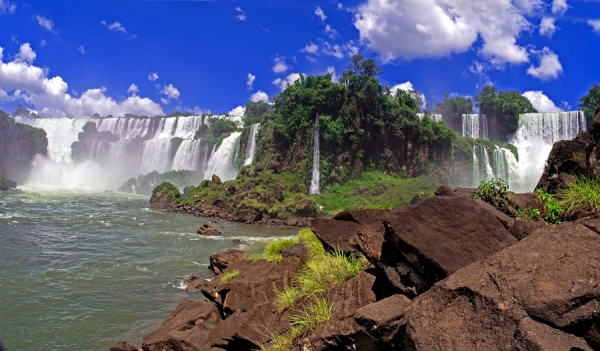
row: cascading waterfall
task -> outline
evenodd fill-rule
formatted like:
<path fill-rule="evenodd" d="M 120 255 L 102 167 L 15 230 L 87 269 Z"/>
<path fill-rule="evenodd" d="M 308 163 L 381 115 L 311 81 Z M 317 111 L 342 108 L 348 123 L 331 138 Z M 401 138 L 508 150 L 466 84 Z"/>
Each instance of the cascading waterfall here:
<path fill-rule="evenodd" d="M 260 123 L 255 123 L 257 124 L 252 125 L 250 132 L 250 136 L 247 147 L 246 155 L 244 163 L 244 166 L 249 165 L 251 165 L 253 162 L 256 150 L 256 139 L 260 125 Z"/>
<path fill-rule="evenodd" d="M 484 139 L 489 139 L 488 124 L 488 120 L 486 115 L 482 114 L 462 114 L 462 136 L 477 139 L 479 138 Z"/>
<path fill-rule="evenodd" d="M 236 155 L 238 151 L 238 143 L 242 132 L 234 132 L 223 140 L 221 144 L 218 148 L 214 149 L 212 154 L 207 164 L 207 168 L 204 174 L 204 179 L 211 179 L 212 175 L 217 175 L 223 181 L 235 179 L 239 171 L 235 165 Z"/>
<path fill-rule="evenodd" d="M 438 122 L 443 121 L 442 114 L 433 114 L 417 113 L 418 118 L 421 120 L 426 116 L 427 116 L 432 120 L 436 122 Z"/>
<path fill-rule="evenodd" d="M 510 173 L 517 161 L 513 153 L 508 149 L 496 147 L 492 152 L 491 157 L 489 152 L 483 145 L 473 145 L 473 162 L 472 185 L 473 187 L 477 187 L 480 182 L 494 179 L 502 179 L 511 185 L 512 181 Z"/>
<path fill-rule="evenodd" d="M 171 170 L 186 170 L 195 171 L 200 169 L 200 162 L 201 139 L 196 140 L 183 140 L 176 153 Z"/>
<path fill-rule="evenodd" d="M 315 122 L 314 134 L 313 155 L 312 176 L 311 180 L 311 184 L 309 194 L 320 194 L 320 157 L 319 134 L 319 115 L 317 114 Z"/>
<path fill-rule="evenodd" d="M 582 111 L 567 111 L 563 112 L 529 113 L 520 115 L 518 128 L 510 142 L 518 148 L 519 161 L 512 165 L 510 173 L 513 180 L 511 184 L 511 190 L 519 192 L 533 191 L 543 171 L 546 160 L 552 148 L 553 143 L 557 141 L 574 139 L 580 131 L 587 131 L 585 115 Z"/>

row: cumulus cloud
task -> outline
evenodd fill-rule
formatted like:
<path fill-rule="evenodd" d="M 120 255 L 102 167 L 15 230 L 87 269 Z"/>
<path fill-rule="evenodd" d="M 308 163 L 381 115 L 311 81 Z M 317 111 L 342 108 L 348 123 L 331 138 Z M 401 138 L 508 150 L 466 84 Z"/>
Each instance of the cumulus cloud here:
<path fill-rule="evenodd" d="M 323 10 L 318 6 L 315 10 L 315 15 L 323 21 L 328 17 L 325 15 Z"/>
<path fill-rule="evenodd" d="M 164 86 L 160 93 L 166 95 L 168 99 L 167 101 L 173 99 L 177 99 L 180 95 L 180 93 L 178 89 L 171 84 Z M 166 103 L 164 99 L 160 101 L 163 101 L 166 105 Z"/>
<path fill-rule="evenodd" d="M 53 21 L 45 17 L 40 15 L 36 15 L 36 17 L 35 17 L 39 25 L 47 29 L 48 31 L 53 32 L 54 32 L 54 25 Z"/>
<path fill-rule="evenodd" d="M 78 50 L 81 54 L 85 55 L 86 51 L 85 53 L 85 48 L 83 46 L 79 46 L 78 49 Z"/>
<path fill-rule="evenodd" d="M 17 8 L 16 4 L 13 2 L 2 0 L 0 0 L 0 15 L 10 14 L 14 14 L 16 12 L 16 8 Z"/>
<path fill-rule="evenodd" d="M 229 115 L 237 117 L 243 117 L 245 112 L 245 107 L 241 106 L 238 106 L 228 112 L 228 116 Z"/>
<path fill-rule="evenodd" d="M 331 44 L 326 41 L 320 41 L 320 53 L 328 56 L 332 56 L 336 58 L 341 59 L 346 56 L 350 57 L 358 53 L 358 46 L 357 48 L 351 40 L 345 44 Z"/>
<path fill-rule="evenodd" d="M 543 1 L 541 0 L 514 0 L 514 2 L 517 8 L 527 14 L 530 15 L 543 10 L 545 6 Z"/>
<path fill-rule="evenodd" d="M 318 51 L 319 47 L 318 45 L 312 42 L 310 42 L 300 51 L 305 52 L 312 54 L 314 54 Z"/>
<path fill-rule="evenodd" d="M 258 102 L 260 101 L 265 102 L 269 102 L 269 98 L 267 94 L 265 92 L 258 90 L 260 91 L 258 91 L 250 96 L 250 100 L 253 102 Z"/>
<path fill-rule="evenodd" d="M 411 92 L 416 90 L 413 85 L 410 81 L 408 81 L 403 83 L 397 84 L 391 87 L 392 94 L 393 93 L 395 93 L 398 89 L 406 91 Z M 416 93 L 418 94 L 411 94 L 415 97 L 419 96 L 424 104 L 426 103 L 425 95 L 421 93 Z"/>
<path fill-rule="evenodd" d="M 279 78 L 275 79 L 272 83 L 278 87 L 283 91 L 288 85 L 292 85 L 294 82 L 300 78 L 300 74 L 298 73 L 292 73 L 287 76 L 287 77 L 283 79 Z"/>
<path fill-rule="evenodd" d="M 467 51 L 481 38 L 483 43 L 478 53 L 497 65 L 508 63 L 521 63 L 529 61 L 526 49 L 517 44 L 516 39 L 522 31 L 529 29 L 531 25 L 522 14 L 523 10 L 506 0 L 489 0 L 484 2 L 465 0 L 369 0 L 357 9 L 353 23 L 359 31 L 361 40 L 370 49 L 378 53 L 384 63 L 400 58 L 408 60 L 421 57 L 440 57 Z"/>
<path fill-rule="evenodd" d="M 563 109 L 555 105 L 553 101 L 552 101 L 541 91 L 526 91 L 521 95 L 529 99 L 535 109 L 536 108 L 539 112 L 558 112 L 563 111 Z"/>
<path fill-rule="evenodd" d="M 330 38 L 334 38 L 336 37 L 338 33 L 337 30 L 333 29 L 329 24 L 326 24 L 325 28 L 325 32 Z"/>
<path fill-rule="evenodd" d="M 106 21 L 102 20 L 100 23 L 106 27 L 111 31 L 119 31 L 125 33 L 127 33 L 126 29 L 124 28 L 120 22 L 115 22 L 111 24 L 107 23 Z"/>
<path fill-rule="evenodd" d="M 235 9 L 237 13 L 235 17 L 236 17 L 236 19 L 240 21 L 244 21 L 247 19 L 247 15 L 246 14 L 242 9 L 241 7 L 236 7 Z"/>
<path fill-rule="evenodd" d="M 288 70 L 292 68 L 286 64 L 284 58 L 276 57 L 274 60 L 274 65 L 272 69 L 274 73 L 284 73 Z"/>
<path fill-rule="evenodd" d="M 106 95 L 106 88 L 88 89 L 77 98 L 67 93 L 68 85 L 60 76 L 48 77 L 48 70 L 33 65 L 36 55 L 31 48 L 29 42 L 21 45 L 19 52 L 11 62 L 3 62 L 3 49 L 0 47 L 0 89 L 6 94 L 1 94 L 4 99 L 21 100 L 35 106 L 41 117 L 91 117 L 95 112 L 104 115 L 111 114 L 115 116 L 121 116 L 127 113 L 146 115 L 160 115 L 164 114 L 160 106 L 152 100 L 134 95 L 123 101 L 118 102 Z"/>
<path fill-rule="evenodd" d="M 567 1 L 565 0 L 553 0 L 552 3 L 552 8 L 551 6 L 552 13 L 562 15 L 566 12 L 568 8 Z"/>
<path fill-rule="evenodd" d="M 543 17 L 541 21 L 539 31 L 540 35 L 545 36 L 551 37 L 556 30 L 557 28 L 555 25 L 555 19 L 551 17 Z"/>
<path fill-rule="evenodd" d="M 252 73 L 248 73 L 247 78 L 247 83 L 246 81 L 247 89 L 250 90 L 251 90 L 253 86 L 253 84 L 256 78 L 256 76 L 251 74 Z"/>
<path fill-rule="evenodd" d="M 550 80 L 556 78 L 563 72 L 563 68 L 559 60 L 558 56 L 547 47 L 545 47 L 541 50 L 532 50 L 532 54 L 533 54 L 539 58 L 539 66 L 535 68 L 532 64 L 527 70 L 527 73 L 531 75 L 536 78 L 543 80 Z"/>
<path fill-rule="evenodd" d="M 130 93 L 135 96 L 138 92 L 139 94 L 139 89 L 135 84 L 131 84 L 127 91 L 129 93 Z"/>
<path fill-rule="evenodd" d="M 148 76 L 149 81 L 153 82 L 159 79 L 159 77 L 157 73 L 158 72 L 153 72 L 154 73 L 150 73 Z"/>
<path fill-rule="evenodd" d="M 600 34 L 600 19 L 596 20 L 589 20 L 587 21 L 588 25 L 590 25 L 595 33 Z"/>

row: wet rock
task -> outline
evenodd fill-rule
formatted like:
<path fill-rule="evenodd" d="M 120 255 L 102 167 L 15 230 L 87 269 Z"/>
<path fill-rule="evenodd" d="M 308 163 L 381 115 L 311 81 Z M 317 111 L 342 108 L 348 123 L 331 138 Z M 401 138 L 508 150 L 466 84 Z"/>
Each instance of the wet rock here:
<path fill-rule="evenodd" d="M 350 246 L 349 242 L 350 238 L 358 231 L 360 224 L 349 221 L 343 221 L 332 219 L 317 218 L 311 221 L 310 228 L 324 245 L 329 250 L 340 250 L 347 253 L 356 251 Z"/>
<path fill-rule="evenodd" d="M 221 232 L 217 229 L 205 223 L 198 229 L 197 233 L 202 235 L 209 236 L 220 236 L 221 234 Z"/>
<path fill-rule="evenodd" d="M 555 339 L 559 346 L 568 343 L 586 351 L 585 343 L 581 343 L 584 337 L 590 338 L 595 305 L 600 298 L 600 285 L 596 277 L 600 276 L 600 267 L 595 263 L 600 262 L 600 235 L 581 222 L 544 227 L 519 242 L 489 257 L 459 270 L 434 286 L 430 290 L 414 299 L 407 311 L 408 333 L 417 350 L 428 350 L 450 345 L 457 350 L 475 350 L 526 349 L 537 342 L 537 350 L 555 349 L 548 342 Z M 525 318 L 530 318 L 546 326 L 533 325 Z M 587 219 L 586 224 L 592 225 L 600 219 Z M 580 338 L 565 337 L 563 332 Z"/>
<path fill-rule="evenodd" d="M 17 183 L 16 182 L 6 178 L 0 176 L 0 191 L 4 191 L 16 189 L 17 185 Z"/>
<path fill-rule="evenodd" d="M 393 341 L 398 334 L 401 328 L 405 327 L 406 323 L 405 313 L 407 307 L 411 302 L 405 295 L 396 294 L 384 299 L 357 309 L 354 317 L 357 323 L 362 329 L 367 334 L 372 338 L 380 343 L 384 343 L 391 347 L 398 347 L 401 345 L 396 345 Z"/>
<path fill-rule="evenodd" d="M 110 351 L 138 351 L 138 348 L 124 341 L 120 341 L 122 342 L 117 342 L 117 343 L 110 347 Z"/>
<path fill-rule="evenodd" d="M 221 273 L 226 269 L 234 262 L 239 261 L 237 260 L 247 259 L 248 255 L 244 251 L 233 249 L 217 254 L 209 256 L 209 269 L 213 271 L 217 275 Z"/>
<path fill-rule="evenodd" d="M 240 245 L 241 244 L 241 240 L 236 238 L 237 239 L 232 239 L 231 242 L 236 245 Z"/>
<path fill-rule="evenodd" d="M 163 321 L 157 330 L 145 335 L 142 347 L 148 351 L 206 350 L 208 347 L 208 341 L 209 333 L 216 328 L 221 320 L 220 314 L 215 304 L 207 301 L 201 301 L 195 302 L 188 299 L 183 299 L 172 314 Z"/>

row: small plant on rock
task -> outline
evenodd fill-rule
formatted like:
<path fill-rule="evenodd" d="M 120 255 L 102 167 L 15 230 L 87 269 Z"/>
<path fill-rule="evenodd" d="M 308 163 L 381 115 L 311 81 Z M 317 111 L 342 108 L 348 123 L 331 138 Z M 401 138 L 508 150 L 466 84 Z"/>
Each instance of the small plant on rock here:
<path fill-rule="evenodd" d="M 236 269 L 230 272 L 223 274 L 223 276 L 221 278 L 221 282 L 224 283 L 235 277 L 239 276 L 240 272 L 240 271 Z"/>
<path fill-rule="evenodd" d="M 583 176 L 578 177 L 575 182 L 571 184 L 565 189 L 559 191 L 557 195 L 557 205 L 563 209 L 564 209 L 563 217 L 567 219 L 571 218 L 575 213 L 580 211 L 589 212 L 600 210 L 600 175 L 595 176 L 597 177 L 591 178 Z"/>

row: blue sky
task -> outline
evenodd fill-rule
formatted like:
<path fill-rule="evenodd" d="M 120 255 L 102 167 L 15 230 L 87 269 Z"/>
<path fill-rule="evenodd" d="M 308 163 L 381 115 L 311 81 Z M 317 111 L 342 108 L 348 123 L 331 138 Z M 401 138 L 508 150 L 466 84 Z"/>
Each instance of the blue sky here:
<path fill-rule="evenodd" d="M 515 89 L 526 94 L 540 110 L 576 109 L 579 100 L 600 77 L 600 0 L 488 0 L 477 2 L 465 0 L 379 0 L 310 2 L 278 1 L 198 1 L 42 0 L 14 1 L 0 0 L 0 108 L 11 113 L 18 102 L 48 117 L 68 116 L 73 117 L 127 113 L 148 114 L 170 113 L 174 110 L 221 113 L 239 113 L 246 101 L 272 99 L 286 83 L 294 80 L 298 74 L 323 74 L 329 71 L 339 76 L 354 52 L 375 59 L 382 67 L 381 83 L 419 90 L 431 104 L 440 101 L 445 93 L 474 96 L 484 84 L 492 83 L 502 90 Z"/>

